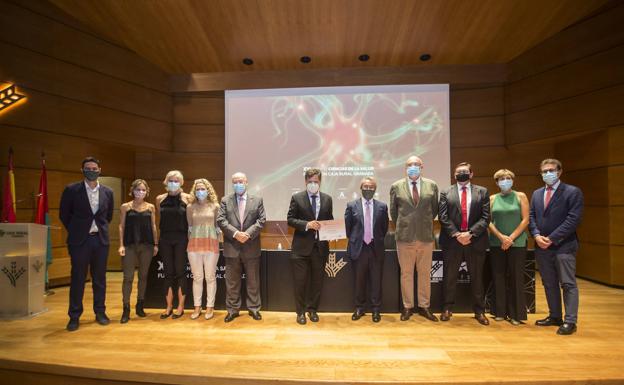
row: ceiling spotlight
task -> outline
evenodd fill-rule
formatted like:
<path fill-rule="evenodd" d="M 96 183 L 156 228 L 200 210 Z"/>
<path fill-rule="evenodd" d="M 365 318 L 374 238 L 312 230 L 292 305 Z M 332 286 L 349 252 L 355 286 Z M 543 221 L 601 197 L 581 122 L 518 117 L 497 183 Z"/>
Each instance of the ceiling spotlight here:
<path fill-rule="evenodd" d="M 423 54 L 420 56 L 420 60 L 423 61 L 427 61 L 431 59 L 431 55 L 429 54 Z"/>
<path fill-rule="evenodd" d="M 364 62 L 368 61 L 370 58 L 371 57 L 367 54 L 363 54 L 358 57 L 358 59 L 359 61 Z"/>
<path fill-rule="evenodd" d="M 311 57 L 307 56 L 303 56 L 300 58 L 300 62 L 306 64 L 311 62 Z"/>
<path fill-rule="evenodd" d="M 254 63 L 252 59 L 250 58 L 244 58 L 242 61 L 243 64 L 248 65 L 252 65 Z"/>

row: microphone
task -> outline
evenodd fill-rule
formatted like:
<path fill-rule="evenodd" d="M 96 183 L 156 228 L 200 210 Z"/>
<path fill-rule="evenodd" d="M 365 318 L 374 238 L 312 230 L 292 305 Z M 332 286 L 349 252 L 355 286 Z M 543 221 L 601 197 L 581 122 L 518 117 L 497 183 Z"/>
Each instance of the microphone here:
<path fill-rule="evenodd" d="M 290 240 L 287 238 L 283 230 L 282 230 L 279 221 L 278 223 L 277 221 L 276 226 L 279 230 L 282 236 L 287 243 L 288 244 L 288 248 L 290 249 L 292 248 Z"/>

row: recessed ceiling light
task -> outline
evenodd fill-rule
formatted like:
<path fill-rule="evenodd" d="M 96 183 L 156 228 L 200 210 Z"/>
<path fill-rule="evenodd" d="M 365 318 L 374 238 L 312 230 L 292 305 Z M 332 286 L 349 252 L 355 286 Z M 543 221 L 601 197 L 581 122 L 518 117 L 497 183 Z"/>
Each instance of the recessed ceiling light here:
<path fill-rule="evenodd" d="M 300 58 L 300 62 L 305 64 L 310 63 L 312 59 L 310 58 L 312 57 L 307 56 L 303 56 Z"/>
<path fill-rule="evenodd" d="M 367 54 L 363 54 L 358 57 L 358 59 L 359 61 L 364 62 L 368 61 L 370 58 L 371 57 Z"/>
<path fill-rule="evenodd" d="M 420 56 L 420 60 L 423 61 L 427 61 L 431 59 L 431 55 L 429 54 L 423 54 Z"/>
<path fill-rule="evenodd" d="M 242 60 L 243 64 L 247 65 L 251 65 L 255 62 L 250 58 L 245 58 Z"/>

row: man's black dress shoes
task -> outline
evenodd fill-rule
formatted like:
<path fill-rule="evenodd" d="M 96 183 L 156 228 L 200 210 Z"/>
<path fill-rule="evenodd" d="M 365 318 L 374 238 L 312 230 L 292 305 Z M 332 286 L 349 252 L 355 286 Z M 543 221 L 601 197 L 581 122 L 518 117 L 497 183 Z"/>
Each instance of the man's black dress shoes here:
<path fill-rule="evenodd" d="M 110 320 L 104 312 L 100 312 L 102 313 L 96 313 L 96 319 L 97 323 L 104 326 L 109 324 L 110 322 Z"/>
<path fill-rule="evenodd" d="M 576 324 L 564 322 L 557 330 L 557 334 L 562 335 L 570 335 L 576 332 L 577 329 Z"/>
<path fill-rule="evenodd" d="M 67 331 L 71 331 L 69 332 L 76 331 L 79 327 L 79 319 L 72 319 L 74 318 L 70 319 L 66 327 Z"/>
<path fill-rule="evenodd" d="M 560 326 L 564 323 L 561 319 L 557 318 L 553 318 L 549 316 L 543 319 L 539 320 L 538 320 L 534 323 L 538 326 Z"/>

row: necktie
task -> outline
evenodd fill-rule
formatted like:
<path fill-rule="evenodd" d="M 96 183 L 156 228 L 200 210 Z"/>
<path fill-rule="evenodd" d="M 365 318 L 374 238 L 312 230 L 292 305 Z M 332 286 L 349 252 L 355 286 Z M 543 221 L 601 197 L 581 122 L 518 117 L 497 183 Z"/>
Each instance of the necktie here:
<path fill-rule="evenodd" d="M 241 230 L 243 230 L 243 226 L 245 209 L 245 200 L 243 196 L 239 196 L 239 200 L 238 205 L 239 212 L 240 226 Z"/>
<path fill-rule="evenodd" d="M 462 219 L 461 224 L 461 231 L 467 231 L 468 227 L 467 212 L 467 190 L 466 186 L 462 187 L 461 208 Z"/>
<path fill-rule="evenodd" d="M 317 203 L 316 201 L 317 195 L 312 195 L 311 197 L 311 201 L 314 218 L 317 219 Z"/>
<path fill-rule="evenodd" d="M 551 200 L 553 192 L 553 188 L 550 186 L 548 186 L 546 190 L 545 201 L 545 208 L 547 208 Z"/>
<path fill-rule="evenodd" d="M 419 195 L 417 186 L 417 182 L 412 182 L 412 194 L 413 200 L 415 205 L 417 205 L 419 200 Z"/>
<path fill-rule="evenodd" d="M 365 208 L 364 229 L 364 242 L 369 245 L 372 240 L 372 225 L 370 215 L 370 208 L 371 204 L 370 201 L 366 201 L 365 204 Z"/>

